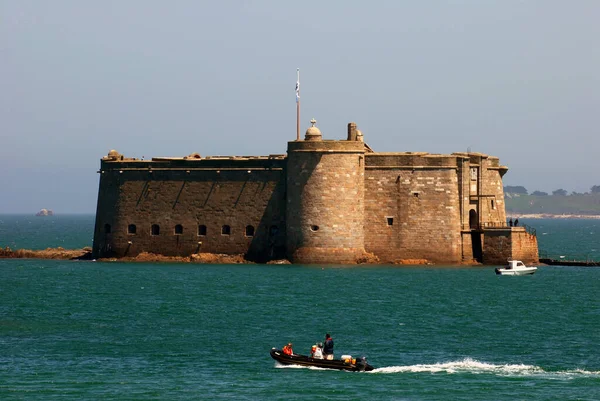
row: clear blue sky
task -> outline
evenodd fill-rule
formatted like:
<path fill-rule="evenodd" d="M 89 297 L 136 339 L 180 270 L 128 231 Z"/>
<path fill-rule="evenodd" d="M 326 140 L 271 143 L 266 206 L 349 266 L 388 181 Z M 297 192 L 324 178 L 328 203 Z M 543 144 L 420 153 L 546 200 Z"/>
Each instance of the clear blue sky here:
<path fill-rule="evenodd" d="M 595 0 L 557 1 L 468 0 L 458 1 L 159 1 L 137 0 L 101 1 L 66 1 L 0 0 L 0 213 L 33 213 L 48 207 L 59 213 L 95 213 L 100 158 L 113 148 L 129 157 L 184 156 L 196 151 L 202 155 L 250 155 L 285 154 L 287 142 L 296 138 L 295 69 L 301 70 L 302 132 L 313 116 L 326 139 L 343 139 L 348 121 L 356 121 L 367 142 L 375 151 L 423 151 L 440 154 L 470 150 L 497 156 L 509 169 L 504 185 L 523 185 L 529 190 L 583 192 L 600 183 L 599 131 L 600 121 L 600 2 Z"/>

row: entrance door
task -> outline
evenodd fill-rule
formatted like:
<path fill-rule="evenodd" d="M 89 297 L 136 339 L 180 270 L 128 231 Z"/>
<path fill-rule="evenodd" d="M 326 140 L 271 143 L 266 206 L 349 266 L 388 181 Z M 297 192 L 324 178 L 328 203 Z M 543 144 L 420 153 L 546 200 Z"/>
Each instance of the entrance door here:
<path fill-rule="evenodd" d="M 473 231 L 471 232 L 472 248 L 473 258 L 479 262 L 480 263 L 484 262 L 483 261 L 483 256 L 481 238 L 481 232 Z"/>

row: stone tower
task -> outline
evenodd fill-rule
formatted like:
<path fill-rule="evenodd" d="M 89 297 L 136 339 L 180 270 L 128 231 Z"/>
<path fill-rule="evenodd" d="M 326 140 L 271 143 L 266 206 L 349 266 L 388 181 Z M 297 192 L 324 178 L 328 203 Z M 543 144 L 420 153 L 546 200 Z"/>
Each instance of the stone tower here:
<path fill-rule="evenodd" d="M 286 221 L 288 258 L 294 263 L 353 263 L 364 254 L 364 185 L 365 146 L 362 136 L 353 122 L 349 124 L 348 140 L 323 140 L 321 132 L 315 125 L 316 121 L 312 119 L 312 125 L 306 132 L 304 140 L 288 142 Z"/>

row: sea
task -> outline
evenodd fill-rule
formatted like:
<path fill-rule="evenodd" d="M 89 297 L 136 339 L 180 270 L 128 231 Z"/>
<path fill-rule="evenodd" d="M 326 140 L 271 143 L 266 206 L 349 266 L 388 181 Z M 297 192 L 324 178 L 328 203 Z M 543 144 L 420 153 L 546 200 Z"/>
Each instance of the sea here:
<path fill-rule="evenodd" d="M 0 400 L 600 400 L 600 267 L 540 266 L 536 275 L 519 277 L 495 276 L 493 266 L 458 267 L 434 266 L 207 265 L 179 263 L 136 263 L 19 259 L 0 259 Z M 92 244 L 94 215 L 46 216 L 0 215 L 0 247 L 43 249 L 48 247 L 81 248 Z M 536 229 L 542 254 L 598 258 L 600 246 L 600 220 L 532 220 L 522 222 Z M 364 356 L 376 369 L 371 372 L 350 372 L 278 365 L 269 355 L 270 349 L 292 342 L 295 353 L 307 354 L 314 343 L 323 341 L 326 332 L 334 338 L 336 355 Z"/>

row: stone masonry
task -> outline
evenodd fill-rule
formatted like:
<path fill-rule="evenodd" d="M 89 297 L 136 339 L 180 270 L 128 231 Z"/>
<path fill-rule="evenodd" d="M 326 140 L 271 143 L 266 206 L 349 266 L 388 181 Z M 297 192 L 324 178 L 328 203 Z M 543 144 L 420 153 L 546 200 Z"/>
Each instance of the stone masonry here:
<path fill-rule="evenodd" d="M 521 227 L 507 228 L 502 179 L 508 168 L 500 165 L 498 158 L 478 153 L 431 154 L 423 152 L 374 152 L 364 141 L 363 135 L 353 122 L 349 124 L 347 138 L 343 140 L 324 140 L 314 121 L 303 139 L 288 142 L 287 155 L 212 157 L 203 157 L 195 153 L 185 157 L 142 160 L 125 157 L 114 150 L 101 160 L 99 189 L 93 250 L 94 258 L 134 256 L 145 251 L 170 256 L 186 256 L 196 253 L 244 254 L 247 259 L 261 262 L 285 258 L 295 263 L 321 263 L 354 264 L 368 255 L 375 256 L 382 263 L 393 263 L 408 259 L 425 259 L 435 263 L 457 264 L 477 261 L 488 264 L 504 264 L 510 257 L 529 263 L 538 261 L 537 237 Z"/>

